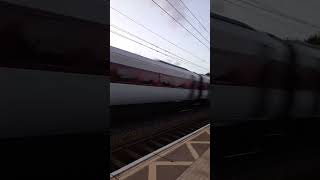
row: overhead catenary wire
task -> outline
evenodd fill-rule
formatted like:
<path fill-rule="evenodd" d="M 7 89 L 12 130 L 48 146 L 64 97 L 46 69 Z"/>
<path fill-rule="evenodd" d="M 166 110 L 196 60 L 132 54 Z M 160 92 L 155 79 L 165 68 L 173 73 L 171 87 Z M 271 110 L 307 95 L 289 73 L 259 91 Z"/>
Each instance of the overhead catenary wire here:
<path fill-rule="evenodd" d="M 197 37 L 191 32 L 175 18 L 162 7 L 156 2 L 153 0 L 151 1 L 155 4 L 170 17 L 178 24 L 196 39 L 203 45 L 207 48 L 210 49 L 210 48 Z"/>
<path fill-rule="evenodd" d="M 230 0 L 231 1 L 227 0 L 223 0 L 226 2 L 234 5 L 239 7 L 246 8 L 248 7 L 244 6 L 243 6 L 236 3 Z"/>
<path fill-rule="evenodd" d="M 236 3 L 230 0 L 223 0 L 226 2 L 235 6 L 240 7 L 246 9 L 248 9 L 248 6 L 244 6 Z M 284 20 L 284 19 L 276 15 L 274 16 L 278 17 L 276 20 L 282 23 L 284 22 L 280 20 Z M 259 11 L 260 13 L 263 11 Z M 300 33 L 302 33 L 301 30 Z M 291 22 L 293 23 L 292 20 Z"/>
<path fill-rule="evenodd" d="M 169 0 L 165 0 L 167 3 L 168 1 L 168 3 L 171 7 L 175 9 L 175 11 L 177 11 L 181 17 L 185 19 L 187 23 L 191 25 L 191 27 L 193 27 L 193 29 L 195 29 L 200 35 L 200 36 L 208 42 L 210 43 L 210 41 L 202 35 L 202 33 L 195 27 L 194 26 L 195 25 L 192 25 L 192 24 L 179 10 L 175 7 L 174 6 Z"/>
<path fill-rule="evenodd" d="M 115 34 L 126 39 L 141 45 L 154 51 L 166 56 L 166 57 L 173 58 L 177 60 L 186 62 L 190 64 L 191 65 L 192 63 L 192 65 L 202 69 L 205 70 L 209 71 L 208 70 L 208 69 L 193 63 L 189 61 L 182 58 L 183 59 L 179 59 L 175 57 L 171 56 L 156 49 L 148 46 L 140 42 L 139 42 L 127 37 L 127 36 L 121 34 L 114 31 L 110 30 L 110 32 Z"/>
<path fill-rule="evenodd" d="M 247 1 L 241 0 L 237 0 L 237 1 L 255 8 L 269 13 L 275 15 L 282 17 L 282 18 L 290 20 L 295 22 L 298 23 L 310 26 L 317 29 L 320 29 L 320 26 L 310 23 L 304 20 L 299 19 L 295 17 L 291 16 L 288 15 L 278 11 L 272 10 L 259 6 L 258 6 L 255 4 Z"/>
<path fill-rule="evenodd" d="M 155 45 L 155 44 L 148 41 L 140 37 L 125 30 L 115 25 L 109 25 L 112 27 L 116 28 L 116 29 L 121 31 L 134 37 L 144 42 L 149 44 L 150 45 L 162 50 L 162 51 L 166 51 L 165 52 L 174 56 L 177 58 L 178 58 L 191 63 L 191 62 L 182 57 L 175 54 L 167 50 L 162 48 L 157 45 Z M 194 64 L 193 62 L 192 64 Z"/>
<path fill-rule="evenodd" d="M 197 56 L 185 49 L 181 47 L 167 39 L 160 35 L 144 25 L 138 22 L 122 12 L 112 7 L 110 7 L 111 9 L 125 17 L 131 21 L 145 29 L 158 37 L 165 41 L 166 41 L 172 45 L 187 53 L 192 56 L 200 60 L 207 62 L 207 60 L 205 60 Z"/>
<path fill-rule="evenodd" d="M 179 61 L 183 61 L 185 60 L 181 60 L 167 54 L 155 49 L 144 44 L 134 40 L 114 31 L 110 31 L 110 32 L 115 34 L 126 39 L 136 43 L 152 50 L 165 56 L 171 58 L 173 58 Z M 199 66 L 196 64 L 194 64 L 188 61 L 186 62 L 189 63 L 190 63 L 193 65 L 199 68 L 200 69 L 208 71 L 208 69 L 201 66 Z"/>
<path fill-rule="evenodd" d="M 182 4 L 190 13 L 198 22 L 203 28 L 205 31 L 209 33 L 209 32 L 205 27 L 199 20 L 192 12 L 186 5 L 182 0 L 179 0 Z"/>

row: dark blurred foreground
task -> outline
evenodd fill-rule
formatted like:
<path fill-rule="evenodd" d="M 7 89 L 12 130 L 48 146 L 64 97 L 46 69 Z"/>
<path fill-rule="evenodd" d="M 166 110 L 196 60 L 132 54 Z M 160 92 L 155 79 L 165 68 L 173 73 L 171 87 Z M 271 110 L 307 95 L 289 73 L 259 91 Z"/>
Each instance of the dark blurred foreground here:
<path fill-rule="evenodd" d="M 240 125 L 230 128 L 212 128 L 213 133 L 212 140 L 212 157 L 211 162 L 212 172 L 215 179 L 250 180 L 265 180 L 269 179 L 278 180 L 298 180 L 306 179 L 311 180 L 320 178 L 320 143 L 318 138 L 319 133 L 317 120 L 309 120 L 305 119 L 303 124 L 302 121 L 293 121 L 281 124 L 267 126 L 260 122 L 255 122 L 250 125 Z"/>
<path fill-rule="evenodd" d="M 1 163 L 0 178 L 3 179 L 39 178 L 46 179 L 63 179 L 67 178 L 72 179 L 105 179 L 106 177 L 108 159 L 107 158 L 108 146 L 107 135 L 100 133 L 95 134 L 79 134 L 79 135 L 40 137 L 6 140 L 0 142 L 1 153 L 0 155 Z"/>

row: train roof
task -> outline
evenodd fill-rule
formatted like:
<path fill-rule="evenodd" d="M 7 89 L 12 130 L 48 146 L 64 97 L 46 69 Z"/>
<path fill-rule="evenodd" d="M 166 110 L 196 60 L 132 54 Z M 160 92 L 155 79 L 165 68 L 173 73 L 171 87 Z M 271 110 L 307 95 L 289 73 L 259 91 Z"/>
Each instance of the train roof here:
<path fill-rule="evenodd" d="M 211 13 L 211 18 L 218 19 L 225 22 L 238 26 L 245 28 L 249 30 L 255 31 L 261 33 L 265 34 L 270 37 L 274 39 L 276 39 L 282 41 L 284 40 L 278 37 L 273 34 L 267 32 L 259 31 L 244 23 L 230 18 L 213 13 Z"/>
<path fill-rule="evenodd" d="M 214 19 L 218 19 L 222 21 L 227 22 L 231 24 L 232 24 L 243 27 L 244 28 L 254 31 L 256 31 L 255 29 L 248 25 L 242 22 L 229 18 L 220 15 L 215 13 L 211 13 L 210 16 L 210 17 Z"/>
<path fill-rule="evenodd" d="M 272 38 L 280 41 L 285 41 L 283 39 L 273 34 L 269 33 L 266 32 L 267 35 Z"/>
<path fill-rule="evenodd" d="M 116 63 L 125 65 L 138 68 L 147 70 L 155 72 L 183 78 L 190 78 L 190 76 L 196 76 L 196 78 L 198 74 L 190 71 L 184 68 L 176 66 L 166 62 L 157 60 L 153 60 L 127 51 L 114 47 L 110 46 L 110 51 L 111 57 L 110 61 Z M 119 58 L 119 55 L 123 57 Z"/>
<path fill-rule="evenodd" d="M 167 65 L 171 66 L 182 69 L 188 71 L 190 71 L 188 69 L 178 66 L 175 65 L 161 60 L 157 60 L 158 62 L 163 63 Z"/>
<path fill-rule="evenodd" d="M 258 32 L 258 31 L 259 30 L 257 30 L 250 26 L 242 22 L 223 16 L 213 13 L 211 13 L 211 18 L 218 19 L 225 22 L 235 25 L 248 29 L 253 31 L 257 31 Z M 264 33 L 265 33 L 269 36 L 276 39 L 281 40 L 282 40 L 282 39 L 278 37 L 273 34 L 266 32 L 265 32 L 260 31 L 259 32 Z"/>
<path fill-rule="evenodd" d="M 282 56 L 286 56 L 285 52 L 287 48 L 282 39 L 279 38 L 272 34 L 254 29 L 247 25 L 243 23 L 212 13 L 211 16 L 216 19 L 222 19 L 213 23 L 217 26 L 212 29 L 219 35 L 213 36 L 213 40 L 210 42 L 216 43 L 215 48 L 222 50 L 228 49 L 233 52 L 243 53 L 247 53 L 253 55 L 259 55 L 262 45 L 268 46 L 268 49 L 274 51 L 270 55 L 271 58 L 279 60 L 283 60 Z M 242 46 L 244 41 L 246 41 L 246 46 Z"/>

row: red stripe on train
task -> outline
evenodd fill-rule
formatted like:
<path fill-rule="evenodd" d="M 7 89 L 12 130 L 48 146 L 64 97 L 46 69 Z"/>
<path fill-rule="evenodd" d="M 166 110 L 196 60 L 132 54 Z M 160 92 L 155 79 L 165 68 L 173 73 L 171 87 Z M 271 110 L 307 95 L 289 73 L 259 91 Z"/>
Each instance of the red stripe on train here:
<path fill-rule="evenodd" d="M 193 89 L 198 89 L 207 90 L 208 88 L 209 83 L 203 83 L 201 86 L 200 82 L 193 81 L 189 79 L 186 79 L 172 76 L 154 72 L 146 70 L 128 66 L 120 64 L 110 62 L 110 78 L 111 82 L 116 83 L 120 83 L 151 86 L 164 87 L 174 88 Z"/>

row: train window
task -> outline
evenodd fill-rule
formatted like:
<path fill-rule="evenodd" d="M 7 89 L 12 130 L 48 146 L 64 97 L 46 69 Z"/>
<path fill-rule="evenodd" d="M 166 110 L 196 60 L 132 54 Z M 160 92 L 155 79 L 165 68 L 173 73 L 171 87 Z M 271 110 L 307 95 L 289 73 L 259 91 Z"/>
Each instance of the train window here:
<path fill-rule="evenodd" d="M 200 87 L 200 82 L 195 82 L 194 90 L 195 89 L 197 89 L 197 91 Z"/>
<path fill-rule="evenodd" d="M 141 72 L 139 74 L 139 80 L 142 84 L 151 85 L 158 85 L 159 83 L 159 73 L 157 73 L 149 71 L 141 70 Z"/>
<path fill-rule="evenodd" d="M 47 12 L 41 10 L 24 7 L 1 2 L 0 5 L 0 67 L 7 67 L 29 69 L 33 69 L 90 74 L 106 75 L 109 69 L 105 51 L 105 36 L 105 25 L 97 23 Z"/>
<path fill-rule="evenodd" d="M 145 70 L 126 66 L 124 65 L 114 63 L 110 63 L 111 82 L 118 83 L 138 84 L 143 85 L 149 85 L 166 87 L 175 88 L 187 88 L 185 89 L 195 88 L 192 81 L 187 79 L 180 78 L 162 74 Z"/>
<path fill-rule="evenodd" d="M 134 68 L 118 64 L 112 63 L 111 64 L 111 81 L 121 82 L 128 83 L 132 83 L 136 84 L 140 82 L 138 80 L 139 72 Z"/>
<path fill-rule="evenodd" d="M 174 87 L 179 88 L 185 88 L 185 79 L 179 78 L 174 78 Z"/>
<path fill-rule="evenodd" d="M 114 82 L 118 82 L 136 84 L 151 85 L 155 85 L 155 86 L 159 84 L 159 74 L 154 72 L 148 71 L 141 69 L 130 67 L 127 66 L 114 63 L 109 63 L 111 64 L 110 69 L 111 67 L 111 81 Z"/>
<path fill-rule="evenodd" d="M 187 79 L 186 78 L 184 87 L 188 89 L 191 89 L 192 87 L 192 80 L 189 80 Z"/>
<path fill-rule="evenodd" d="M 298 74 L 297 72 L 298 77 L 297 86 L 298 89 L 309 90 L 316 90 L 317 83 L 318 83 L 316 78 L 317 76 L 317 71 L 311 68 L 306 67 L 302 66 L 298 67 L 297 70 Z"/>
<path fill-rule="evenodd" d="M 160 82 L 162 86 L 176 88 L 189 88 L 187 87 L 191 85 L 190 84 L 189 80 L 184 79 L 176 77 L 160 74 Z"/>
<path fill-rule="evenodd" d="M 169 87 L 173 87 L 172 84 L 172 82 L 171 77 L 166 75 L 160 74 L 160 82 L 162 86 Z"/>
<path fill-rule="evenodd" d="M 267 88 L 282 89 L 287 87 L 285 87 L 288 83 L 288 79 L 287 81 L 288 73 L 288 65 L 282 62 L 280 62 L 276 60 L 271 60 L 267 66 L 266 68 L 265 76 L 267 76 L 265 80 L 265 86 L 269 87 Z"/>

